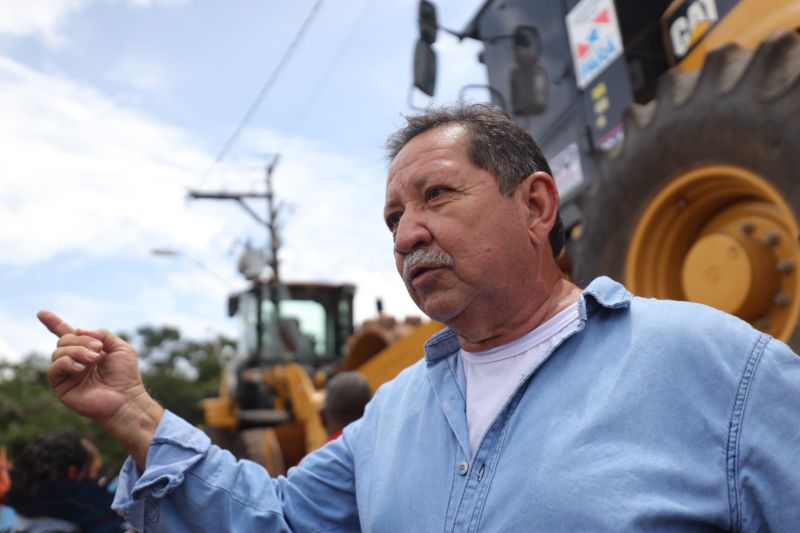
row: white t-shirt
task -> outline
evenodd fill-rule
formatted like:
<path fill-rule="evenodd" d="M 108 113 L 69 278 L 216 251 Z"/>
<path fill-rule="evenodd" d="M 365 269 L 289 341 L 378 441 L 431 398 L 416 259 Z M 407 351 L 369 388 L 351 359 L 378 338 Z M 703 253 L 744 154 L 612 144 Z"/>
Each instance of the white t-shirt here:
<path fill-rule="evenodd" d="M 468 352 L 462 349 L 460 354 L 466 380 L 466 413 L 470 447 L 470 454 L 474 454 L 487 430 L 519 384 L 530 372 L 534 367 L 538 366 L 559 338 L 558 333 L 580 318 L 577 301 L 525 335 L 509 343 L 481 352 Z"/>

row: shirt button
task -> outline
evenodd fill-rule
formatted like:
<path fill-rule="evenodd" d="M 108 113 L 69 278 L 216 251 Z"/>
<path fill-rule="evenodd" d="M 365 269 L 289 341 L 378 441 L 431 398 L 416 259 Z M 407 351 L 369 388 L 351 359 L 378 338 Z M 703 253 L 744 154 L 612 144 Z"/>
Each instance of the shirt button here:
<path fill-rule="evenodd" d="M 458 463 L 457 468 L 457 473 L 462 476 L 466 474 L 469 470 L 469 466 L 467 462 L 466 461 L 462 461 Z"/>

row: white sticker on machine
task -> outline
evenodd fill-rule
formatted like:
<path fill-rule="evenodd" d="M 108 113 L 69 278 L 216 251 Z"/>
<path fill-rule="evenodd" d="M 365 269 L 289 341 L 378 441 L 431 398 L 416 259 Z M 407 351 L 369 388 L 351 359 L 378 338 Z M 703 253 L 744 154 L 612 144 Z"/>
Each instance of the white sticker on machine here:
<path fill-rule="evenodd" d="M 670 43 L 675 61 L 681 61 L 719 20 L 719 14 L 715 0 L 695 0 L 690 2 L 685 2 L 677 7 L 670 15 L 668 23 Z"/>
<path fill-rule="evenodd" d="M 613 0 L 582 0 L 567 14 L 566 23 L 578 88 L 584 89 L 613 61 L 623 53 L 623 45 Z"/>
<path fill-rule="evenodd" d="M 565 148 L 554 157 L 549 160 L 549 162 L 558 191 L 561 198 L 565 197 L 583 183 L 583 175 L 579 151 L 577 143 L 573 142 Z"/>

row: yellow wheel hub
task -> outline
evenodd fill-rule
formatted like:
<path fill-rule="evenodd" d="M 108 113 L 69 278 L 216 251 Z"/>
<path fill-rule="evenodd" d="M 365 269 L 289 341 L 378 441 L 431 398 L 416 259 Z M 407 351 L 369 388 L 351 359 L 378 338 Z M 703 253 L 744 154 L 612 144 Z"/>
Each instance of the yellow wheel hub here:
<path fill-rule="evenodd" d="M 626 283 L 633 292 L 643 296 L 688 300 L 706 304 L 738 316 L 776 337 L 787 340 L 794 330 L 800 313 L 800 280 L 796 273 L 799 229 L 797 221 L 780 195 L 761 177 L 742 168 L 723 165 L 710 165 L 697 168 L 676 178 L 648 204 L 636 227 L 626 259 Z"/>

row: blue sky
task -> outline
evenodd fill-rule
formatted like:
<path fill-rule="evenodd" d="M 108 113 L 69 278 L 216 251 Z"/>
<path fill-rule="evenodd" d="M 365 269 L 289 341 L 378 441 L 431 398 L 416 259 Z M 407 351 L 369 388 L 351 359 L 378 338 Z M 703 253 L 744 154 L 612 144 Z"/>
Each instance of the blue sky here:
<path fill-rule="evenodd" d="M 382 297 L 388 312 L 399 316 L 418 314 L 393 267 L 390 237 L 381 220 L 386 165 L 380 148 L 387 134 L 402 123 L 401 113 L 408 113 L 412 47 L 416 38 L 416 0 L 324 0 L 306 34 L 249 125 L 221 164 L 207 171 L 311 11 L 314 1 L 196 0 L 10 0 L 0 7 L 0 249 L 0 359 L 15 359 L 31 351 L 51 352 L 54 341 L 33 316 L 38 309 L 50 308 L 75 325 L 130 331 L 142 324 L 171 324 L 195 339 L 236 331 L 236 323 L 224 316 L 227 292 L 246 286 L 235 267 L 244 241 L 263 246 L 266 232 L 234 203 L 186 201 L 187 189 L 259 190 L 268 153 L 282 154 L 273 178 L 276 191 L 284 203 L 282 273 L 285 279 L 355 283 L 357 287 L 356 314 L 359 321 L 373 315 L 375 297 Z M 437 103 L 453 102 L 466 83 L 485 83 L 485 73 L 475 58 L 481 46 L 440 33 Z M 461 30 L 482 1 L 437 1 L 442 25 Z M 157 246 L 182 250 L 183 256 L 163 259 L 150 253 Z M 414 103 L 424 106 L 429 99 L 417 93 Z"/>

